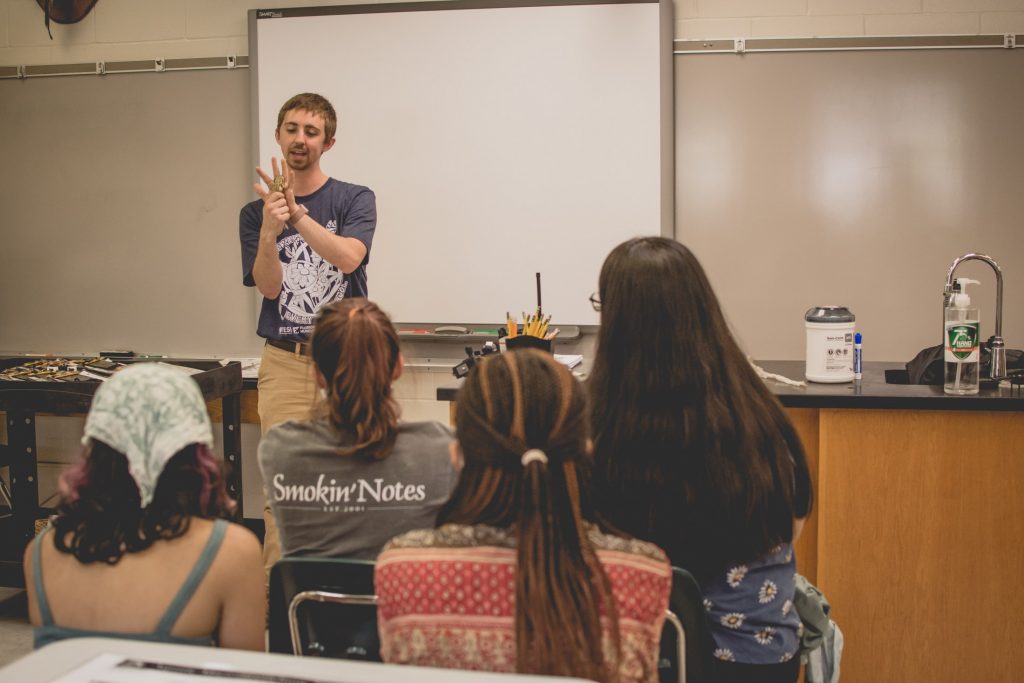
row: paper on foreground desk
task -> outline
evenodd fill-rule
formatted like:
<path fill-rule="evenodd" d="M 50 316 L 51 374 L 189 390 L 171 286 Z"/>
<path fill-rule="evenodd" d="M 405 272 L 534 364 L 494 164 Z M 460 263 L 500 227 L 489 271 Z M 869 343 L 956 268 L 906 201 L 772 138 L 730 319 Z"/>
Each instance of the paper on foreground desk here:
<path fill-rule="evenodd" d="M 193 683 L 243 683 L 247 682 L 300 683 L 378 683 L 382 681 L 401 683 L 570 683 L 581 679 L 541 676 L 500 674 L 452 670 L 273 654 L 226 649 L 102 638 L 80 638 L 58 642 L 31 653 L 0 670 L 0 683 Z"/>

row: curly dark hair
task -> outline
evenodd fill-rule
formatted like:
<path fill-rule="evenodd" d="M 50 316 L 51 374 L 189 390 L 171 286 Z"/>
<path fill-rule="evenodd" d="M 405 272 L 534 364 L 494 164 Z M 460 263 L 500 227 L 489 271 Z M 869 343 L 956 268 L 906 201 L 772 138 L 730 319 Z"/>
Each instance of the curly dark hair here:
<path fill-rule="evenodd" d="M 142 509 L 140 492 L 130 473 L 126 456 L 103 442 L 94 439 L 85 447 L 81 461 L 66 472 L 61 480 L 62 498 L 54 514 L 55 546 L 59 551 L 73 555 L 82 563 L 103 562 L 115 565 L 125 554 L 143 551 L 159 540 L 168 540 L 182 536 L 188 531 L 191 517 L 216 518 L 232 518 L 236 505 L 227 495 L 221 465 L 204 445 L 194 444 L 185 447 L 169 459 L 160 475 L 151 503 Z"/>

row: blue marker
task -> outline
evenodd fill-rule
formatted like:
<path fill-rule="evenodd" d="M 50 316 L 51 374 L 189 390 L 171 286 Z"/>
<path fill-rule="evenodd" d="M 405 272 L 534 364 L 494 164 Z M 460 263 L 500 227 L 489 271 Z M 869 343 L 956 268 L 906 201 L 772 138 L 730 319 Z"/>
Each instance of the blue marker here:
<path fill-rule="evenodd" d="M 862 380 L 862 337 L 861 333 L 856 333 L 854 341 L 854 356 L 853 360 L 854 378 L 856 380 Z"/>

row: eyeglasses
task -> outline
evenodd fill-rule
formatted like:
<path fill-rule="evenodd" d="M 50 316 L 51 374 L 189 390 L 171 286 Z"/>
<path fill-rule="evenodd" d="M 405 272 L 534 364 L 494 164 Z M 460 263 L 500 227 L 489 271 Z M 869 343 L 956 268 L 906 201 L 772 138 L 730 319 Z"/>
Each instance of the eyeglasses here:
<path fill-rule="evenodd" d="M 595 292 L 590 295 L 589 300 L 592 306 L 595 311 L 600 312 L 602 305 L 600 298 L 597 292 Z"/>

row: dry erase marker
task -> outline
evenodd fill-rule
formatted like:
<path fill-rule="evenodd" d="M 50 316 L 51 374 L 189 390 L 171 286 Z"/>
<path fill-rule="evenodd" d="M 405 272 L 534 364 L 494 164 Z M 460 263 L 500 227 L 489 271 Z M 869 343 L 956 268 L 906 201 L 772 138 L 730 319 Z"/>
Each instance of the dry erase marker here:
<path fill-rule="evenodd" d="M 854 356 L 853 360 L 854 368 L 854 380 L 862 380 L 862 337 L 861 333 L 856 333 L 854 341 Z"/>
<path fill-rule="evenodd" d="M 541 273 L 536 271 L 536 279 L 537 301 L 537 310 L 538 318 L 541 314 L 542 310 L 541 287 Z"/>

